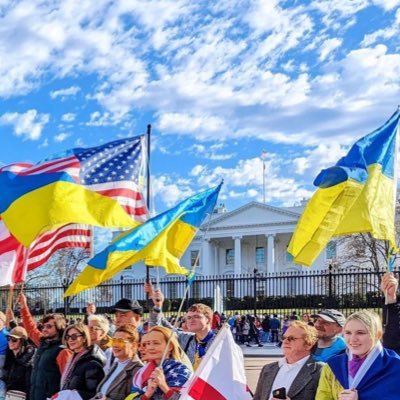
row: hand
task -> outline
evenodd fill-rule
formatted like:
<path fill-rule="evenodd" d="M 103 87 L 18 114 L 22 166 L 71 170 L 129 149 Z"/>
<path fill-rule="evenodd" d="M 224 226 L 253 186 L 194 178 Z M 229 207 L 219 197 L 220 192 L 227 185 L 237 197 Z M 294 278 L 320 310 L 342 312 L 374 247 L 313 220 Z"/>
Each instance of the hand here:
<path fill-rule="evenodd" d="M 157 388 L 157 384 L 155 383 L 153 379 L 149 378 L 145 394 L 147 398 L 151 399 Z"/>
<path fill-rule="evenodd" d="M 155 289 L 151 298 L 155 306 L 159 307 L 160 308 L 162 307 L 164 300 L 164 296 L 161 290 L 159 289 Z"/>
<path fill-rule="evenodd" d="M 151 282 L 152 281 L 147 282 L 149 283 L 145 282 L 144 287 L 144 292 L 149 294 L 149 296 L 151 299 L 154 291 L 154 290 L 153 286 Z"/>
<path fill-rule="evenodd" d="M 161 367 L 158 367 L 151 373 L 150 378 L 165 394 L 170 389 L 166 382 L 165 376 Z"/>
<path fill-rule="evenodd" d="M 17 302 L 20 306 L 21 309 L 26 308 L 28 308 L 27 301 L 26 297 L 23 292 L 20 292 L 17 297 Z"/>
<path fill-rule="evenodd" d="M 7 329 L 10 329 L 10 322 L 14 320 L 14 314 L 11 308 L 9 306 L 6 310 L 6 325 Z"/>
<path fill-rule="evenodd" d="M 388 304 L 392 304 L 397 302 L 397 292 L 399 283 L 398 281 L 393 274 L 393 273 L 388 272 L 384 274 L 384 275 L 381 282 L 381 289 L 383 292 L 385 296 L 385 303 Z"/>
<path fill-rule="evenodd" d="M 341 392 L 339 394 L 338 400 L 358 400 L 358 394 L 357 390 L 353 389 L 348 389 L 350 390 L 344 390 Z"/>

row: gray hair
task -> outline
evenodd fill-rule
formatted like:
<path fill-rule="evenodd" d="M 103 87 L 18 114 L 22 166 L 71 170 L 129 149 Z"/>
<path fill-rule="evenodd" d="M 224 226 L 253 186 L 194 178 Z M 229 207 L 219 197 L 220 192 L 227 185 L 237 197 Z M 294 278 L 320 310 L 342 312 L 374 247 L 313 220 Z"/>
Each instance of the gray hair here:
<path fill-rule="evenodd" d="M 102 316 L 104 315 L 99 315 L 93 314 L 95 315 L 90 315 L 88 318 L 88 323 L 93 322 L 97 325 L 106 333 L 108 333 L 110 328 L 110 326 L 109 322 L 106 317 Z"/>

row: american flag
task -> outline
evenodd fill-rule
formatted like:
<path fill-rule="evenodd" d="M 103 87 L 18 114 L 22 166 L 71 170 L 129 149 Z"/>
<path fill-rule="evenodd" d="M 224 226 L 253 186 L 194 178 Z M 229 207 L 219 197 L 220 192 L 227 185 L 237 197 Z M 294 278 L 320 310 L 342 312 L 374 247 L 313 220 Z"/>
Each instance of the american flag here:
<path fill-rule="evenodd" d="M 148 213 L 145 201 L 140 190 L 140 180 L 143 174 L 145 158 L 144 143 L 144 135 L 132 138 L 123 139 L 107 143 L 103 145 L 86 149 L 80 148 L 72 149 L 58 156 L 54 156 L 35 165 L 23 163 L 17 163 L 1 168 L 0 172 L 7 171 L 20 175 L 29 175 L 58 172 L 66 172 L 74 179 L 88 189 L 117 200 L 125 210 L 132 218 L 141 223 L 147 219 Z M 56 250 L 68 247 L 79 247 L 89 249 L 91 245 L 92 231 L 84 225 L 70 224 L 55 230 L 49 231 L 39 236 L 27 251 L 19 243 L 10 233 L 0 219 L 0 270 L 4 270 L 4 266 L 20 271 L 23 263 L 25 269 L 31 270 L 44 264 Z M 24 280 L 20 279 L 11 283 L 17 283 Z M 24 275 L 20 273 L 16 275 Z"/>

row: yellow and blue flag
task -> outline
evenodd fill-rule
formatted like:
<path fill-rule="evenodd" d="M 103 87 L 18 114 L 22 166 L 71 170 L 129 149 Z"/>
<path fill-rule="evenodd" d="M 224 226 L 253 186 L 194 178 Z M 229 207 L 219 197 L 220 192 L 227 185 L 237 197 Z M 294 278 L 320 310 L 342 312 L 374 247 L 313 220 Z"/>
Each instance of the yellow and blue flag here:
<path fill-rule="evenodd" d="M 389 241 L 393 248 L 395 244 L 395 231 L 394 226 L 395 204 L 395 168 L 397 133 L 400 114 L 398 109 L 384 125 L 357 141 L 351 148 L 347 155 L 340 159 L 335 166 L 321 171 L 315 180 L 314 185 L 319 187 L 307 205 L 299 221 L 288 248 L 288 252 L 294 256 L 294 262 L 308 266 L 312 264 L 333 236 L 337 236 L 363 232 L 370 232 L 374 238 Z"/>
<path fill-rule="evenodd" d="M 89 288 L 94 287 L 107 280 L 125 268 L 140 261 L 144 261 L 147 266 L 163 266 L 168 274 L 188 274 L 188 270 L 179 264 L 179 260 L 192 240 L 207 214 L 211 214 L 214 209 L 222 183 L 218 186 L 195 195 L 183 201 L 173 208 L 149 220 L 142 225 L 128 232 L 124 232 L 105 249 L 89 261 L 87 266 L 78 276 L 67 290 L 64 296 L 69 296 Z"/>
<path fill-rule="evenodd" d="M 139 180 L 144 154 L 142 143 L 144 136 L 122 139 L 91 148 L 76 148 L 55 156 L 35 165 L 18 163 L 0 169 L 0 210 L 1 218 L 9 231 L 14 235 L 17 240 L 27 247 L 41 233 L 69 223 L 78 223 L 117 228 L 132 228 L 145 220 L 147 216 L 147 209 L 140 190 Z"/>

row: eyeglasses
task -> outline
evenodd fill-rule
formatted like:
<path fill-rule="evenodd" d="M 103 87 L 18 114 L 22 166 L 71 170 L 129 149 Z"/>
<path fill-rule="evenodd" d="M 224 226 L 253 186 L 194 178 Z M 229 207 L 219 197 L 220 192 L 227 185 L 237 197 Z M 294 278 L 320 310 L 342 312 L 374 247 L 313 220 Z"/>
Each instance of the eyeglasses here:
<path fill-rule="evenodd" d="M 10 341 L 14 343 L 18 342 L 20 339 L 18 338 L 13 337 L 9 336 L 7 337 L 7 341 Z"/>
<path fill-rule="evenodd" d="M 187 316 L 186 319 L 187 321 L 194 320 L 199 320 L 204 317 L 202 316 L 204 315 L 194 315 L 192 316 Z"/>
<path fill-rule="evenodd" d="M 130 343 L 130 341 L 126 339 L 118 338 L 112 338 L 112 345 L 116 347 L 124 347 L 126 343 Z"/>
<path fill-rule="evenodd" d="M 46 323 L 44 325 L 43 323 L 43 328 L 48 329 L 50 329 L 56 326 L 54 324 Z"/>
<path fill-rule="evenodd" d="M 69 339 L 75 340 L 79 337 L 81 337 L 84 335 L 80 334 L 74 334 L 68 335 L 69 334 L 65 335 L 65 339 L 66 341 L 71 340 Z"/>
<path fill-rule="evenodd" d="M 89 330 L 92 331 L 103 331 L 103 329 L 99 327 L 95 326 L 89 326 Z"/>
<path fill-rule="evenodd" d="M 282 341 L 287 340 L 288 342 L 292 342 L 296 340 L 305 339 L 302 337 L 298 338 L 300 337 L 288 336 L 282 336 Z"/>

